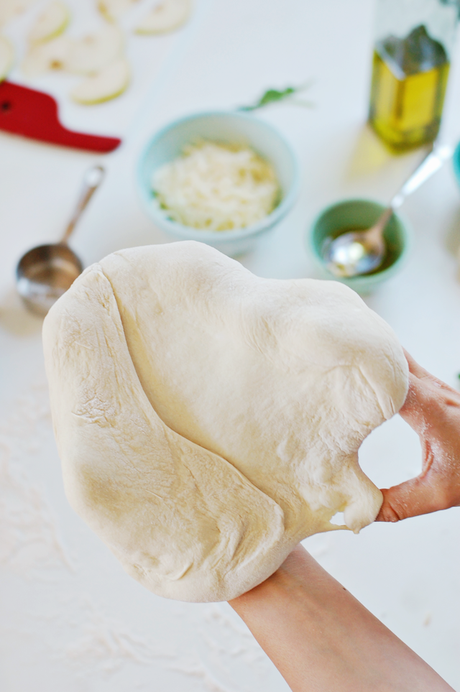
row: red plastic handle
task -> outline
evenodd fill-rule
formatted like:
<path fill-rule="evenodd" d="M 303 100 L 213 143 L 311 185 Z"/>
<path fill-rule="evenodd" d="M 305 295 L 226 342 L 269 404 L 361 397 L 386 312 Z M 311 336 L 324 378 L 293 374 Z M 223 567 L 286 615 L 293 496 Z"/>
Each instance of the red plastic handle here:
<path fill-rule="evenodd" d="M 5 131 L 50 143 L 102 153 L 107 153 L 112 151 L 120 145 L 121 139 L 117 138 L 84 134 L 66 129 L 59 121 L 58 112 L 58 105 L 54 98 L 45 93 L 15 84 L 11 82 L 5 81 L 0 84 L 0 129 Z"/>

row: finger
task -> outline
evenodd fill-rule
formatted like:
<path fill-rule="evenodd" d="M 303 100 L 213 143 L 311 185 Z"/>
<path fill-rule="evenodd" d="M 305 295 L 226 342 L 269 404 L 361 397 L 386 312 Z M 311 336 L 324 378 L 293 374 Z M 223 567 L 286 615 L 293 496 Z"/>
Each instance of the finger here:
<path fill-rule="evenodd" d="M 426 385 L 410 372 L 409 377 L 409 387 L 405 402 L 399 412 L 402 418 L 421 436 L 427 429 L 426 411 L 431 411 L 431 392 L 427 390 Z"/>
<path fill-rule="evenodd" d="M 417 378 L 421 380 L 425 379 L 439 381 L 431 373 L 424 368 L 404 349 L 403 349 L 409 368 L 409 372 Z"/>
<path fill-rule="evenodd" d="M 409 372 L 411 373 L 421 380 L 426 379 L 442 383 L 443 384 L 441 380 L 439 380 L 433 375 L 419 364 L 405 349 L 403 349 L 409 368 Z"/>
<path fill-rule="evenodd" d="M 413 374 L 409 372 L 409 387 L 405 401 L 399 412 L 401 416 L 417 433 L 423 441 L 431 429 L 443 424 L 446 419 L 446 413 L 450 407 L 458 408 L 460 404 L 460 393 L 455 391 L 445 384 L 433 382 L 433 380 L 420 380 Z"/>
<path fill-rule="evenodd" d="M 422 377 L 428 374 L 428 373 L 423 367 L 419 365 L 417 361 L 403 348 L 404 354 L 408 363 L 410 373 L 412 373 L 416 376 Z"/>
<path fill-rule="evenodd" d="M 441 380 L 425 369 L 404 349 L 403 350 L 409 366 L 409 372 L 418 379 L 422 381 L 427 381 L 433 384 L 438 388 L 449 391 L 458 397 L 458 392 L 442 380 Z"/>
<path fill-rule="evenodd" d="M 395 522 L 411 517 L 417 516 L 433 512 L 438 510 L 447 508 L 445 496 L 441 488 L 437 488 L 432 481 L 427 480 L 428 476 L 420 476 L 388 489 L 382 489 L 384 500 L 376 521 Z"/>

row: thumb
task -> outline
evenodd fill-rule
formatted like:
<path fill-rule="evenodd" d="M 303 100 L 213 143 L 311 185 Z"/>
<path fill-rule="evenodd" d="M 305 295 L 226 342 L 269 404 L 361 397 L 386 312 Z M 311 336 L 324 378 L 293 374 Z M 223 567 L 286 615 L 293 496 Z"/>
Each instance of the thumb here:
<path fill-rule="evenodd" d="M 442 501 L 441 494 L 436 487 L 433 487 L 433 479 L 429 480 L 429 477 L 422 475 L 407 481 L 399 485 L 386 489 L 382 489 L 384 499 L 376 521 L 395 522 L 411 517 L 436 511 L 442 508 Z"/>

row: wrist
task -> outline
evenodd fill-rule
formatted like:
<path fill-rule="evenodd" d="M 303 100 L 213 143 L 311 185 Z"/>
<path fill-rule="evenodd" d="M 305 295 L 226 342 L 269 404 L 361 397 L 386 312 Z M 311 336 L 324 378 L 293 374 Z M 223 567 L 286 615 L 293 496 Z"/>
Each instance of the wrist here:
<path fill-rule="evenodd" d="M 351 689 L 360 692 L 371 689 L 375 692 L 445 692 L 453 690 L 431 669 L 367 610 L 342 586 L 318 565 L 302 547 L 298 546 L 274 574 L 257 587 L 230 602 L 230 604 L 247 625 L 261 646 L 286 680 L 293 692 L 304 692 L 308 690 L 346 692 Z"/>

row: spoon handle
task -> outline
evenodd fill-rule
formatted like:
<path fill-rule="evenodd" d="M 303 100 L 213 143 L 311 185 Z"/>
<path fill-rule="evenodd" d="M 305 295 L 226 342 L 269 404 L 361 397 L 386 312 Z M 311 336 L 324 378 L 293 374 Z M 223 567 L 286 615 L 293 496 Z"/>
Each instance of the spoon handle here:
<path fill-rule="evenodd" d="M 416 168 L 406 181 L 398 193 L 392 199 L 390 205 L 392 209 L 396 209 L 400 207 L 407 196 L 413 192 L 442 166 L 443 162 L 452 155 L 453 151 L 451 147 L 444 145 L 433 148 Z"/>
<path fill-rule="evenodd" d="M 105 174 L 104 167 L 97 165 L 87 171 L 84 177 L 83 187 L 77 204 L 72 217 L 61 240 L 61 244 L 66 244 L 68 239 L 73 231 L 76 224 L 91 198 L 96 189 L 97 189 L 102 181 Z"/>
<path fill-rule="evenodd" d="M 385 209 L 378 218 L 375 224 L 369 229 L 365 231 L 368 241 L 374 243 L 382 243 L 383 232 L 393 214 L 394 209 L 395 208 L 391 205 Z"/>

